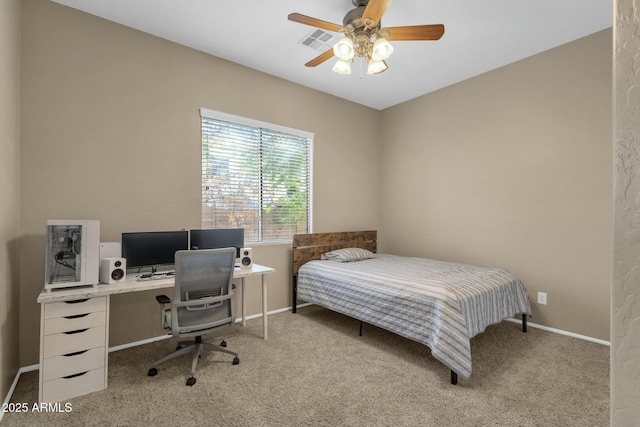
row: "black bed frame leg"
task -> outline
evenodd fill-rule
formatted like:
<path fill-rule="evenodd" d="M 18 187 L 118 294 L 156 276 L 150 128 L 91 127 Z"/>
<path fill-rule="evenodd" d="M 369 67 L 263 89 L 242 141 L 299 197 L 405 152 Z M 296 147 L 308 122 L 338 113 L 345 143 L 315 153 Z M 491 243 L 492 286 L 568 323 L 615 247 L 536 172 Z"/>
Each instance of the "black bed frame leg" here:
<path fill-rule="evenodd" d="M 527 331 L 527 315 L 528 314 L 524 313 L 522 315 L 522 332 L 526 333 Z"/>
<path fill-rule="evenodd" d="M 359 336 L 362 336 L 363 330 L 363 321 L 360 321 L 360 325 Z"/>
<path fill-rule="evenodd" d="M 451 383 L 452 385 L 456 385 L 458 381 L 457 374 L 457 373 L 452 370 L 451 371 Z"/>
<path fill-rule="evenodd" d="M 297 276 L 293 276 L 292 279 L 292 313 L 296 313 L 297 311 Z"/>

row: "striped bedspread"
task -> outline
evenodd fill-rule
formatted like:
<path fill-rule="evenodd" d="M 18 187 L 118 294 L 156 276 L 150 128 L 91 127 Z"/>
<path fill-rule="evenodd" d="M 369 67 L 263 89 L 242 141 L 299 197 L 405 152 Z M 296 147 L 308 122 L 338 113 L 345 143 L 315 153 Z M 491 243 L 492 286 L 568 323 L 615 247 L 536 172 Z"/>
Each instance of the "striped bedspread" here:
<path fill-rule="evenodd" d="M 531 312 L 529 295 L 518 278 L 504 270 L 445 262 L 421 258 L 403 257 L 378 253 L 375 258 L 355 262 L 311 261 L 299 268 L 297 285 L 299 299 L 317 304 L 424 344 L 430 348 L 433 356 L 466 380 L 471 376 L 472 369 L 470 339 L 487 327 L 515 314 Z"/>

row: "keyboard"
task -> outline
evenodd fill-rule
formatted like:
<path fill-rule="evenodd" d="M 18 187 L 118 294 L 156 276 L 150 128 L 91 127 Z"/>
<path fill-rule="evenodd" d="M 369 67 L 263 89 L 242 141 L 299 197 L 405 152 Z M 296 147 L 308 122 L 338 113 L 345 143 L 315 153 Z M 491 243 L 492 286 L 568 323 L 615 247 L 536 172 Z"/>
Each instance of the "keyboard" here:
<path fill-rule="evenodd" d="M 167 271 L 163 272 L 149 273 L 140 274 L 137 279 L 138 280 L 153 280 L 164 279 L 166 278 L 175 276 L 175 271 Z"/>

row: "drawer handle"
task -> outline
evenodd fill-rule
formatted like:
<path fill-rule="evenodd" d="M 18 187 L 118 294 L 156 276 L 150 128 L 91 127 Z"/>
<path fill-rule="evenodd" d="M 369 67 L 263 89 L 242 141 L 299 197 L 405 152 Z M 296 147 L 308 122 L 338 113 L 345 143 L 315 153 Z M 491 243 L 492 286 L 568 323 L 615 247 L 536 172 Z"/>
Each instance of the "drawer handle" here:
<path fill-rule="evenodd" d="M 81 314 L 66 316 L 63 318 L 67 319 L 75 319 L 85 317 L 89 315 L 89 313 L 83 313 L 85 314 Z"/>
<path fill-rule="evenodd" d="M 67 334 L 74 334 L 86 332 L 89 328 L 83 328 L 85 329 L 81 329 L 72 331 L 67 331 L 63 333 Z"/>
<path fill-rule="evenodd" d="M 82 303 L 87 301 L 90 299 L 88 298 L 84 298 L 86 299 L 81 299 L 75 300 L 65 301 L 65 303 L 70 304 Z"/>
<path fill-rule="evenodd" d="M 76 356 L 87 352 L 90 350 L 86 349 L 88 350 L 84 350 L 71 353 L 65 354 L 64 353 L 63 357 L 69 357 Z"/>
<path fill-rule="evenodd" d="M 64 379 L 70 379 L 81 376 L 87 373 L 89 371 L 84 371 L 86 372 L 83 372 L 66 376 L 62 377 Z"/>

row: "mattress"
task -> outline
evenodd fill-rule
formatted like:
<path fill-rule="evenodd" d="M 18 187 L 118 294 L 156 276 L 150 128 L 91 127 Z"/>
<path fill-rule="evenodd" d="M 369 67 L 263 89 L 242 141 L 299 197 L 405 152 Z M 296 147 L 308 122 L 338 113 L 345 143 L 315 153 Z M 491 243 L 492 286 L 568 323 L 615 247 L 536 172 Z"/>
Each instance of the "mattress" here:
<path fill-rule="evenodd" d="M 375 258 L 353 262 L 339 262 L 327 260 L 316 260 L 308 262 L 299 268 L 297 284 L 299 298 L 379 327 L 428 346 L 433 356 L 463 378 L 469 379 L 472 371 L 470 340 L 490 325 L 519 313 L 531 314 L 529 295 L 520 280 L 515 276 L 504 270 L 412 257 L 404 257 L 386 254 L 377 254 Z"/>

